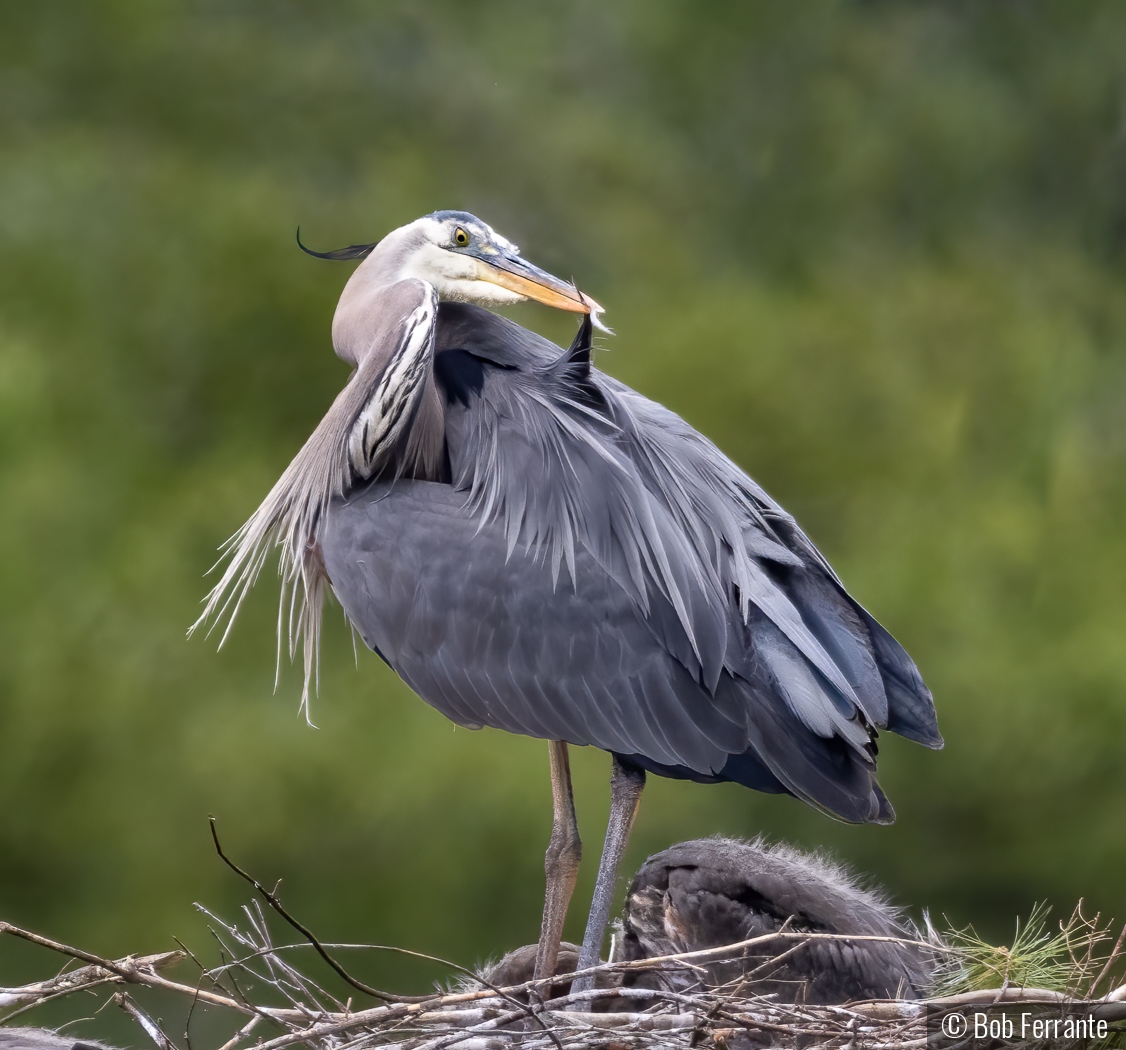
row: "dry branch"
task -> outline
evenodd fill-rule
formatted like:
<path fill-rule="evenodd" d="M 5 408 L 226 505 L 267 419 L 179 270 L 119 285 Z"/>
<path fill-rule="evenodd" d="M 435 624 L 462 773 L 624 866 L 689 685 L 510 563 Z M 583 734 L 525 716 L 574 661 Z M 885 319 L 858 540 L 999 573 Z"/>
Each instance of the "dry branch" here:
<path fill-rule="evenodd" d="M 396 1050 L 590 1050 L 611 1045 L 626 1050 L 660 1047 L 735 1047 L 744 1033 L 756 1033 L 757 1040 L 791 1046 L 798 1038 L 808 1047 L 865 1047 L 898 1050 L 926 1045 L 925 1017 L 928 1006 L 949 1008 L 1003 1001 L 1064 1006 L 1069 998 L 1054 990 L 1011 987 L 966 993 L 925 1001 L 869 1001 L 834 1007 L 780 1003 L 768 997 L 709 988 L 690 994 L 621 986 L 622 973 L 695 964 L 774 941 L 796 945 L 811 939 L 867 940 L 873 938 L 785 932 L 706 951 L 594 967 L 599 987 L 534 1006 L 535 981 L 498 989 L 478 985 L 354 1010 L 295 967 L 289 957 L 301 950 L 352 947 L 303 943 L 275 945 L 260 906 L 245 907 L 246 928 L 223 922 L 210 913 L 223 962 L 214 968 L 202 968 L 197 985 L 170 979 L 161 972 L 189 959 L 186 951 L 110 960 L 0 921 L 0 934 L 17 937 L 85 963 L 50 979 L 0 991 L 0 1024 L 46 1001 L 117 985 L 112 999 L 132 1016 L 158 1050 L 176 1050 L 171 1040 L 122 987 L 157 989 L 231 1012 L 233 1032 L 216 1050 L 236 1050 L 257 1035 L 255 1050 L 277 1050 L 302 1044 L 325 1050 L 366 1050 L 380 1046 Z M 1126 1019 L 1125 985 L 1103 998 L 1099 1014 L 1112 1022 Z M 254 999 L 243 988 L 259 990 Z"/>

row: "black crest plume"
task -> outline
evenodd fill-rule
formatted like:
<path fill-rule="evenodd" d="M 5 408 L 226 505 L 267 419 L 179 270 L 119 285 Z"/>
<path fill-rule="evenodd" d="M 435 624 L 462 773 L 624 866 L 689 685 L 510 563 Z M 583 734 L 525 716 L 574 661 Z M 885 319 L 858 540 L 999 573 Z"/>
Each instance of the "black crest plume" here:
<path fill-rule="evenodd" d="M 363 244 L 351 245 L 347 247 L 326 252 L 318 252 L 307 247 L 300 241 L 300 227 L 297 231 L 297 242 L 301 250 L 310 256 L 335 261 L 346 261 L 365 258 L 374 248 L 378 242 Z"/>

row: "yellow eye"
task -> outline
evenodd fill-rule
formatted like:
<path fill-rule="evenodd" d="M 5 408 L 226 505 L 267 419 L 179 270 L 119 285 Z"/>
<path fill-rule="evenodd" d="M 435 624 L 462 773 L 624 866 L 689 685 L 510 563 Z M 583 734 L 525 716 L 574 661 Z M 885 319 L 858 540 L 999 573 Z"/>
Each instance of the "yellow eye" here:
<path fill-rule="evenodd" d="M 460 247 L 468 246 L 470 239 L 469 235 L 465 229 L 461 227 L 459 227 L 455 230 L 454 237 L 455 244 Z"/>

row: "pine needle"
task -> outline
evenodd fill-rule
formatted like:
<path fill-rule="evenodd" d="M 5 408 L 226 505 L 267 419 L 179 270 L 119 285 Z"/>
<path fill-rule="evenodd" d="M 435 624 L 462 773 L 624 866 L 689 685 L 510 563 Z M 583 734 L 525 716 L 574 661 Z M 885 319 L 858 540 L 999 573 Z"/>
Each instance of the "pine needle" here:
<path fill-rule="evenodd" d="M 1024 924 L 1018 917 L 1012 946 L 993 945 L 980 936 L 972 925 L 947 930 L 938 937 L 947 950 L 936 977 L 935 995 L 948 995 L 987 989 L 1017 987 L 1041 988 L 1077 996 L 1088 994 L 1105 961 L 1096 949 L 1109 938 L 1106 929 L 1098 925 L 1099 915 L 1090 920 L 1082 914 L 1082 901 L 1067 921 L 1058 923 L 1058 932 L 1050 932 L 1047 922 L 1051 908 L 1043 902 L 1035 905 Z"/>

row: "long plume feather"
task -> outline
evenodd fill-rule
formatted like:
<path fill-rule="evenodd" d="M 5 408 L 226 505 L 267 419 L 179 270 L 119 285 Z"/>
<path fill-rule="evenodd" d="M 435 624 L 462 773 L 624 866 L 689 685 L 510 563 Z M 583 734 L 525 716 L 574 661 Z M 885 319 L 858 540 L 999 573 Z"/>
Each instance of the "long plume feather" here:
<path fill-rule="evenodd" d="M 222 576 L 207 597 L 204 611 L 189 631 L 189 636 L 209 622 L 208 636 L 218 625 L 223 624 L 220 649 L 225 643 L 245 597 L 257 579 L 271 548 L 278 547 L 281 588 L 278 618 L 278 657 L 280 673 L 281 639 L 285 634 L 291 660 L 301 645 L 304 659 L 304 677 L 301 708 L 308 722 L 310 689 L 314 685 L 326 575 L 318 544 L 319 530 L 332 497 L 342 494 L 348 482 L 347 460 L 343 453 L 344 436 L 335 421 L 336 413 L 330 411 L 283 473 L 249 520 L 223 545 L 223 557 L 230 558 Z M 352 398 L 352 383 L 338 397 L 333 409 Z"/>
<path fill-rule="evenodd" d="M 298 246 L 303 252 L 314 257 L 334 261 L 352 261 L 365 258 L 377 246 L 378 242 L 352 245 L 347 247 L 326 252 L 319 252 L 309 248 L 301 242 L 300 230 L 298 226 L 296 237 Z"/>
<path fill-rule="evenodd" d="M 433 450 L 413 439 L 412 428 L 430 376 L 436 297 L 432 288 L 419 282 L 405 282 L 399 287 L 416 306 L 403 316 L 393 310 L 382 339 L 374 340 L 379 352 L 367 353 L 320 423 L 251 517 L 223 546 L 220 560 L 229 559 L 221 578 L 208 595 L 203 613 L 189 631 L 189 636 L 206 623 L 224 625 L 219 647 L 223 647 L 247 593 L 256 581 L 272 548 L 279 549 L 278 676 L 280 672 L 283 634 L 291 660 L 302 650 L 304 670 L 301 710 L 309 722 L 310 690 L 316 686 L 321 620 L 328 579 L 320 547 L 320 537 L 331 500 L 344 495 L 356 477 L 368 478 L 390 464 L 398 471 L 424 461 Z M 358 435 L 372 435 L 370 448 Z M 391 292 L 389 304 L 401 305 Z"/>

